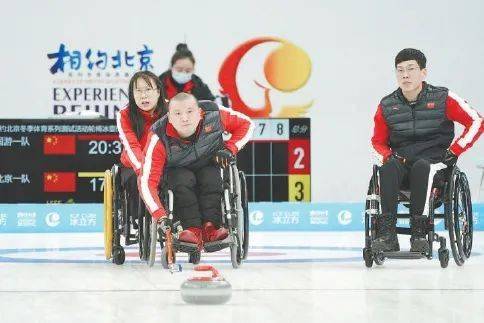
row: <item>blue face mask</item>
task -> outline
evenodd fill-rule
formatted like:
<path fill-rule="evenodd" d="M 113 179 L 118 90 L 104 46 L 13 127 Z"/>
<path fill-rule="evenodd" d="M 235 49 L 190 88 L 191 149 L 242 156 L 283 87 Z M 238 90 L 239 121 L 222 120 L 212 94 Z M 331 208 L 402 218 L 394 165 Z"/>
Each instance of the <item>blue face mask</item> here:
<path fill-rule="evenodd" d="M 193 73 L 178 72 L 173 70 L 172 70 L 172 76 L 175 81 L 180 84 L 184 84 L 190 81 L 192 77 Z"/>

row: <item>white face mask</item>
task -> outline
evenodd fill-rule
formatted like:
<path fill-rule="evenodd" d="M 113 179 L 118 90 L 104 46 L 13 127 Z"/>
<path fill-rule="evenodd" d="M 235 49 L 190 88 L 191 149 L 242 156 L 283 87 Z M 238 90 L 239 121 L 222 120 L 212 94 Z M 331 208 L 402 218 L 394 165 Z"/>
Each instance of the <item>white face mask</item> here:
<path fill-rule="evenodd" d="M 178 72 L 173 70 L 172 70 L 172 76 L 175 81 L 180 84 L 184 84 L 190 81 L 192 77 L 193 73 Z"/>

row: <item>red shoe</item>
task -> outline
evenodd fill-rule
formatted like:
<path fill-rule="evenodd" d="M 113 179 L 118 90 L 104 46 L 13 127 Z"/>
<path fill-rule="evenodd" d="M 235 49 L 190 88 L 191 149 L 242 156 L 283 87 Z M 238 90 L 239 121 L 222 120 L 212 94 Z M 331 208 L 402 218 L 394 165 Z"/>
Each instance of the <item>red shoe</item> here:
<path fill-rule="evenodd" d="M 200 245 L 202 244 L 202 229 L 198 227 L 190 227 L 179 233 L 178 240 L 183 242 L 195 244 Z"/>
<path fill-rule="evenodd" d="M 225 227 L 221 227 L 217 229 L 213 223 L 209 221 L 208 221 L 203 224 L 202 233 L 203 240 L 204 242 L 208 242 L 219 241 L 225 239 L 228 235 L 228 231 Z"/>

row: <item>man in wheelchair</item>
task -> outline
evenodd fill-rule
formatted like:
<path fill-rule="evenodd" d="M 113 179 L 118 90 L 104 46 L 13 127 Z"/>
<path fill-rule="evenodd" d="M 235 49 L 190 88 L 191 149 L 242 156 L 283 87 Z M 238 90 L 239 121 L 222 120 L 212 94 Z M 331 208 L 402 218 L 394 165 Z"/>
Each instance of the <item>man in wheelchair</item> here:
<path fill-rule="evenodd" d="M 211 242 L 225 239 L 228 234 L 227 228 L 222 227 L 221 194 L 223 190 L 220 167 L 225 168 L 233 157 L 250 139 L 254 127 L 250 118 L 240 113 L 218 105 L 210 101 L 197 101 L 193 95 L 180 92 L 169 101 L 167 115 L 154 124 L 148 138 L 148 143 L 145 148 L 145 158 L 139 182 L 141 195 L 152 217 L 157 220 L 161 228 L 165 228 L 168 222 L 167 214 L 160 198 L 162 184 L 174 193 L 174 220 L 179 220 L 183 230 L 178 236 L 178 241 L 198 245 L 200 250 L 204 242 Z M 222 135 L 228 133 L 230 138 L 224 142 Z"/>
<path fill-rule="evenodd" d="M 411 252 L 428 253 L 430 248 L 426 237 L 426 216 L 424 210 L 428 196 L 428 188 L 432 183 L 431 165 L 441 162 L 451 169 L 456 163 L 459 155 L 471 147 L 483 131 L 482 117 L 464 100 L 446 88 L 434 86 L 425 82 L 427 73 L 425 56 L 420 50 L 408 48 L 399 52 L 395 58 L 396 76 L 399 88 L 381 100 L 374 118 L 374 133 L 371 141 L 375 154 L 382 165 L 380 169 L 380 192 L 382 213 L 376 218 L 376 238 L 372 243 L 372 249 L 377 252 L 400 251 L 396 230 L 398 199 L 402 185 L 410 188 L 410 214 Z M 454 136 L 454 120 L 466 127 L 461 136 L 452 143 Z"/>

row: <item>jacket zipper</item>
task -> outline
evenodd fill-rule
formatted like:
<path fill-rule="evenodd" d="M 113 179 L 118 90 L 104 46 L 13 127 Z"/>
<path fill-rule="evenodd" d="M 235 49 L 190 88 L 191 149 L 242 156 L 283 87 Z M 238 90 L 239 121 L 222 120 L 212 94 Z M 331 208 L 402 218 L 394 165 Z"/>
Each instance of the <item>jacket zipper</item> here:
<path fill-rule="evenodd" d="M 416 132 L 416 128 L 415 113 L 415 105 L 413 106 L 411 106 L 412 115 L 413 127 L 413 137 L 415 141 Z"/>

